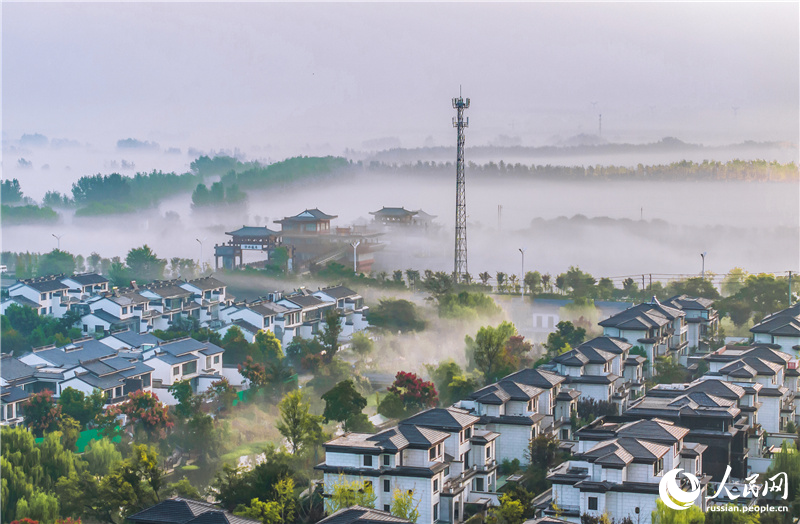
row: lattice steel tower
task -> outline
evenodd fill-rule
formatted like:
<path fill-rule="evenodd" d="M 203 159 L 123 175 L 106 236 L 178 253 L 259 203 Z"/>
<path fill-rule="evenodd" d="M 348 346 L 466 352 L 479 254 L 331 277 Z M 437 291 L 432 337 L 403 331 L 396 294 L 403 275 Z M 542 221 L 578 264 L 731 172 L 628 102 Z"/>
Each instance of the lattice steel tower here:
<path fill-rule="evenodd" d="M 460 96 L 452 100 L 453 108 L 457 110 L 457 117 L 453 119 L 453 126 L 457 128 L 457 140 L 456 217 L 455 236 L 454 279 L 457 283 L 465 281 L 468 272 L 467 263 L 467 239 L 466 216 L 465 180 L 464 149 L 465 139 L 464 130 L 469 124 L 469 119 L 464 119 L 464 110 L 470 106 L 470 98 L 465 99 Z"/>

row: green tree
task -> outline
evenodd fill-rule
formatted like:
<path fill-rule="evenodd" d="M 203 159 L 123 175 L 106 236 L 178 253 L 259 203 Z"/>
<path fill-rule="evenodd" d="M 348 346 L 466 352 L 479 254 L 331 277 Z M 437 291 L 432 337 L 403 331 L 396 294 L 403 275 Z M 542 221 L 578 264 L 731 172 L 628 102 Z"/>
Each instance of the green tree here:
<path fill-rule="evenodd" d="M 355 353 L 362 359 L 364 359 L 374 351 L 375 345 L 373 340 L 368 336 L 362 332 L 354 332 L 351 338 L 351 347 L 354 353 Z"/>
<path fill-rule="evenodd" d="M 97 497 L 102 503 L 105 511 L 112 522 L 121 522 L 124 516 L 160 502 L 159 494 L 163 486 L 163 472 L 159 466 L 158 454 L 153 447 L 135 444 L 132 448 L 130 457 L 121 462 L 111 473 L 101 479 L 98 488 Z"/>
<path fill-rule="evenodd" d="M 439 394 L 440 405 L 448 406 L 464 398 L 476 390 L 479 386 L 478 382 L 471 376 L 467 376 L 459 365 L 452 358 L 439 363 L 438 367 L 427 366 L 427 370 L 433 381 Z"/>
<path fill-rule="evenodd" d="M 418 511 L 419 501 L 414 503 L 413 491 L 397 489 L 396 487 L 393 492 L 392 501 L 390 507 L 391 514 L 397 517 L 416 523 L 420 516 L 419 509 Z"/>
<path fill-rule="evenodd" d="M 516 335 L 516 328 L 509 322 L 505 321 L 496 327 L 488 326 L 480 328 L 474 340 L 468 335 L 465 340 L 468 348 L 472 353 L 471 358 L 477 369 L 483 374 L 485 383 L 490 383 L 497 379 L 498 371 L 505 365 L 506 351 L 506 343 L 512 335 Z"/>
<path fill-rule="evenodd" d="M 212 400 L 216 403 L 218 410 L 224 412 L 230 410 L 233 406 L 234 401 L 238 398 L 238 393 L 230 384 L 227 378 L 223 377 L 218 381 L 213 382 L 208 390 L 208 394 Z"/>
<path fill-rule="evenodd" d="M 255 335 L 254 344 L 255 346 L 261 353 L 265 362 L 271 362 L 283 360 L 284 356 L 280 341 L 271 330 L 261 330 Z"/>
<path fill-rule="evenodd" d="M 280 507 L 278 503 L 274 501 L 263 502 L 257 498 L 253 498 L 248 506 L 237 508 L 234 512 L 235 515 L 257 520 L 261 521 L 264 524 L 278 524 L 282 522 L 280 512 Z"/>
<path fill-rule="evenodd" d="M 532 272 L 527 272 L 524 276 L 523 282 L 525 286 L 533 296 L 542 292 L 542 277 L 539 271 L 534 271 Z"/>
<path fill-rule="evenodd" d="M 42 256 L 40 259 L 38 271 L 39 276 L 54 275 L 72 275 L 75 271 L 75 259 L 73 255 L 65 251 L 55 249 L 52 251 Z"/>
<path fill-rule="evenodd" d="M 735 295 L 744 285 L 748 274 L 743 268 L 735 267 L 729 271 L 727 275 L 723 279 L 720 285 L 721 292 L 723 296 L 728 296 Z"/>
<path fill-rule="evenodd" d="M 302 391 L 297 390 L 286 394 L 279 404 L 280 418 L 276 426 L 288 443 L 292 454 L 296 455 L 302 450 L 308 447 L 321 432 L 321 417 L 314 415 L 310 412 L 310 404 L 303 399 Z"/>
<path fill-rule="evenodd" d="M 95 475 L 100 477 L 104 476 L 123 460 L 122 454 L 116 448 L 113 442 L 105 437 L 91 442 L 85 449 L 82 458 L 87 464 L 88 471 Z"/>
<path fill-rule="evenodd" d="M 58 427 L 61 434 L 61 440 L 65 449 L 72 451 L 76 451 L 76 444 L 80 435 L 81 425 L 77 420 L 67 415 L 63 415 L 59 423 Z"/>
<path fill-rule="evenodd" d="M 325 402 L 325 408 L 323 414 L 326 423 L 334 420 L 342 423 L 345 432 L 352 431 L 351 423 L 357 415 L 361 414 L 363 410 L 367 405 L 367 400 L 357 391 L 353 382 L 350 378 L 339 383 L 321 397 Z"/>
<path fill-rule="evenodd" d="M 376 307 L 370 309 L 368 316 L 368 321 L 372 326 L 394 332 L 399 331 L 422 331 L 425 327 L 425 322 L 421 317 L 417 310 L 416 306 L 411 302 L 403 299 L 381 299 Z"/>
<path fill-rule="evenodd" d="M 714 286 L 712 282 L 708 279 L 700 277 L 695 277 L 684 280 L 670 282 L 667 286 L 667 291 L 668 295 L 676 295 L 685 294 L 694 297 L 700 297 L 715 300 L 721 298 L 719 292 Z"/>
<path fill-rule="evenodd" d="M 705 515 L 699 507 L 695 505 L 690 506 L 687 510 L 679 511 L 668 508 L 660 499 L 656 499 L 656 510 L 652 512 L 651 519 L 653 524 L 703 524 L 705 521 Z"/>
<path fill-rule="evenodd" d="M 523 504 L 518 500 L 513 500 L 508 494 L 504 494 L 500 499 L 500 505 L 491 508 L 488 513 L 486 520 L 486 524 L 521 524 L 525 521 L 524 512 L 525 510 Z"/>
<path fill-rule="evenodd" d="M 188 419 L 199 413 L 202 403 L 202 397 L 194 394 L 193 388 L 189 380 L 183 380 L 175 382 L 167 388 L 169 392 L 178 402 L 175 408 L 175 414 L 182 420 Z"/>
<path fill-rule="evenodd" d="M 30 498 L 23 498 L 18 501 L 16 507 L 16 519 L 28 519 L 45 524 L 53 522 L 58 518 L 59 510 L 58 499 L 50 493 L 36 490 Z"/>
<path fill-rule="evenodd" d="M 339 313 L 335 310 L 331 310 L 326 314 L 323 332 L 318 336 L 325 349 L 325 362 L 331 362 L 338 351 L 339 347 L 339 338 L 343 328 L 341 324 Z"/>
<path fill-rule="evenodd" d="M 562 279 L 563 284 L 559 287 L 564 290 L 569 292 L 570 296 L 576 299 L 586 298 L 590 298 L 594 296 L 596 279 L 590 274 L 582 272 L 579 267 L 571 266 L 567 272 L 558 276 L 557 280 Z"/>
<path fill-rule="evenodd" d="M 437 296 L 449 293 L 451 292 L 454 286 L 454 281 L 452 276 L 444 272 L 436 272 L 434 273 L 426 274 L 426 278 L 423 282 L 423 288 L 432 294 L 432 295 Z"/>
<path fill-rule="evenodd" d="M 79 422 L 84 429 L 88 424 L 94 420 L 102 411 L 105 404 L 105 398 L 102 391 L 94 388 L 93 393 L 87 396 L 81 391 L 69 387 L 62 390 L 58 403 L 61 407 L 62 413 L 73 418 Z"/>
<path fill-rule="evenodd" d="M 585 329 L 581 328 L 576 328 L 572 322 L 568 321 L 559 321 L 556 326 L 557 330 L 549 335 L 545 345 L 548 355 L 554 356 L 562 352 L 565 347 L 573 348 L 583 343 L 586 335 Z"/>
<path fill-rule="evenodd" d="M 373 490 L 371 483 L 367 484 L 365 480 L 348 480 L 341 474 L 337 481 L 326 487 L 326 493 L 331 494 L 327 500 L 328 512 L 332 513 L 339 510 L 357 505 L 370 508 L 374 508 L 377 497 Z"/>
<path fill-rule="evenodd" d="M 141 247 L 132 249 L 128 252 L 126 259 L 130 278 L 145 283 L 163 279 L 167 261 L 163 259 L 159 259 L 149 246 L 145 244 Z"/>
<path fill-rule="evenodd" d="M 184 476 L 177 482 L 168 484 L 164 490 L 163 495 L 165 497 L 172 497 L 176 496 L 196 500 L 202 500 L 202 496 L 199 490 L 191 484 L 191 482 Z"/>

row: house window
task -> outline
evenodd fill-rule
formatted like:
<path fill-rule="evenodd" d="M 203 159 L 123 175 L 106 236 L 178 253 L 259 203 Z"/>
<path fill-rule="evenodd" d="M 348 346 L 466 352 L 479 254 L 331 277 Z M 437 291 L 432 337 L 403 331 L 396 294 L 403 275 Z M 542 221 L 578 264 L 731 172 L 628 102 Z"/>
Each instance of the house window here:
<path fill-rule="evenodd" d="M 95 328 L 95 332 L 98 333 L 103 333 L 104 331 L 104 327 L 101 325 L 96 325 Z"/>
<path fill-rule="evenodd" d="M 597 510 L 598 508 L 598 497 L 589 497 L 588 500 L 588 509 L 591 510 Z"/>
<path fill-rule="evenodd" d="M 386 466 L 390 466 L 390 455 L 384 455 L 383 458 L 383 465 Z"/>
<path fill-rule="evenodd" d="M 372 466 L 372 456 L 368 455 L 365 455 L 364 458 L 364 466 Z"/>
<path fill-rule="evenodd" d="M 173 376 L 176 376 L 180 374 L 180 368 L 181 367 L 177 366 L 173 368 Z"/>
<path fill-rule="evenodd" d="M 433 484 L 433 491 L 434 493 L 438 493 L 439 489 L 439 483 L 438 479 L 434 479 Z"/>
<path fill-rule="evenodd" d="M 635 507 L 635 514 L 639 514 L 640 512 L 640 507 Z"/>
<path fill-rule="evenodd" d="M 207 356 L 206 359 L 206 368 L 210 368 L 212 364 L 211 365 L 212 360 L 210 356 Z"/>
<path fill-rule="evenodd" d="M 434 460 L 435 459 L 437 455 L 437 451 L 436 447 L 429 449 L 429 458 L 430 460 Z"/>
<path fill-rule="evenodd" d="M 142 383 L 142 387 L 150 387 L 151 385 L 151 376 L 149 373 L 141 376 Z"/>
<path fill-rule="evenodd" d="M 470 427 L 471 428 L 466 428 L 465 433 L 465 438 L 467 439 L 471 438 L 472 434 L 472 428 Z"/>
<path fill-rule="evenodd" d="M 383 508 L 384 512 L 390 512 L 390 505 L 384 505 Z"/>
<path fill-rule="evenodd" d="M 444 470 L 444 475 L 445 477 L 449 476 L 450 472 L 450 469 L 448 465 Z"/>
<path fill-rule="evenodd" d="M 185 375 L 195 373 L 197 370 L 197 361 L 192 361 L 183 364 L 183 374 Z"/>
<path fill-rule="evenodd" d="M 88 325 L 84 324 L 83 325 L 83 331 L 84 333 L 88 332 Z"/>
<path fill-rule="evenodd" d="M 219 364 L 220 360 L 220 359 L 219 355 L 218 355 L 214 357 L 214 364 Z"/>
<path fill-rule="evenodd" d="M 46 300 L 47 296 L 47 294 L 46 293 L 42 293 L 41 296 L 41 301 Z"/>
<path fill-rule="evenodd" d="M 438 511 L 439 505 L 438 503 L 433 505 L 433 520 L 436 521 L 438 520 Z"/>
<path fill-rule="evenodd" d="M 484 479 L 482 478 L 478 478 L 476 479 L 475 480 L 475 490 L 478 491 L 484 491 Z"/>
<path fill-rule="evenodd" d="M 659 458 L 657 462 L 654 465 L 653 473 L 655 477 L 656 476 L 663 470 L 663 458 Z"/>
<path fill-rule="evenodd" d="M 491 457 L 491 448 L 492 447 L 488 446 L 486 448 L 486 457 L 487 459 Z"/>
<path fill-rule="evenodd" d="M 391 491 L 390 480 L 386 479 L 384 480 L 383 481 L 383 491 L 385 492 L 389 492 Z"/>

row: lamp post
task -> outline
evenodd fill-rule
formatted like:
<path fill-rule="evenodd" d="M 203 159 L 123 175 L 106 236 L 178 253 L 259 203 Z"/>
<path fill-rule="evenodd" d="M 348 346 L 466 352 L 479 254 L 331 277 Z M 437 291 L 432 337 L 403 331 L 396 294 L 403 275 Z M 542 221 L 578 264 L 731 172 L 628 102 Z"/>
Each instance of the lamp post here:
<path fill-rule="evenodd" d="M 704 280 L 705 276 L 705 269 L 704 271 L 705 263 L 705 258 L 707 254 L 707 252 L 703 252 L 702 254 L 701 252 L 702 264 L 701 278 Z"/>
<path fill-rule="evenodd" d="M 60 239 L 64 236 L 62 235 L 58 236 L 54 234 L 52 234 L 53 237 L 57 239 L 57 248 L 60 252 Z"/>
<path fill-rule="evenodd" d="M 525 295 L 525 285 L 524 278 L 525 280 L 524 265 L 524 255 L 526 250 L 527 249 L 523 247 L 518 249 L 521 254 L 521 269 L 522 289 L 522 297 L 526 296 Z"/>
<path fill-rule="evenodd" d="M 196 240 L 199 244 L 200 245 L 200 249 L 199 268 L 201 273 L 202 273 L 203 253 L 203 243 L 200 239 L 196 238 Z"/>
<path fill-rule="evenodd" d="M 359 240 L 360 241 L 355 241 L 350 244 L 353 248 L 353 262 L 354 274 L 357 274 L 357 248 L 360 244 L 362 242 Z"/>

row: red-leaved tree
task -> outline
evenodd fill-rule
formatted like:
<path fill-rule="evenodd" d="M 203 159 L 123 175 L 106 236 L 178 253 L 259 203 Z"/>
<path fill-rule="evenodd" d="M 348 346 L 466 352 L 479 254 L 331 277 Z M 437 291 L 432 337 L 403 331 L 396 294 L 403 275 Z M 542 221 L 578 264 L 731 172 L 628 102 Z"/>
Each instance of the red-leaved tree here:
<path fill-rule="evenodd" d="M 25 423 L 37 436 L 41 436 L 45 432 L 56 431 L 61 417 L 62 409 L 60 405 L 55 403 L 53 399 L 53 392 L 49 390 L 45 390 L 31 395 L 25 405 L 24 410 Z"/>
<path fill-rule="evenodd" d="M 259 389 L 267 384 L 267 375 L 264 365 L 256 362 L 248 355 L 244 363 L 238 365 L 238 370 L 241 375 L 250 382 L 250 387 L 254 389 Z"/>
<path fill-rule="evenodd" d="M 128 394 L 128 400 L 119 405 L 118 410 L 127 416 L 130 424 L 141 426 L 148 435 L 151 440 L 157 440 L 166 438 L 167 433 L 174 425 L 170 418 L 167 406 L 161 403 L 158 398 L 154 393 L 141 390 Z"/>
<path fill-rule="evenodd" d="M 438 402 L 438 394 L 433 382 L 423 380 L 414 373 L 400 371 L 396 375 L 395 380 L 388 390 L 396 395 L 402 400 L 407 412 L 417 411 L 426 408 L 435 407 Z"/>

